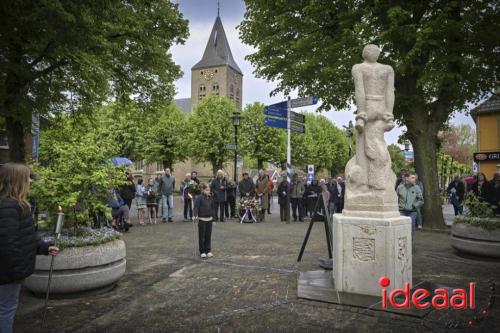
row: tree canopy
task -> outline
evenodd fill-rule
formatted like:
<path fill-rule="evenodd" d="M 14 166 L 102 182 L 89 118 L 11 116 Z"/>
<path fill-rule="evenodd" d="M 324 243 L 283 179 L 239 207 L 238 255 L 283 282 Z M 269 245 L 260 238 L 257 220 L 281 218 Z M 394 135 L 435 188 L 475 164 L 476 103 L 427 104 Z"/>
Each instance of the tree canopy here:
<path fill-rule="evenodd" d="M 361 62 L 362 47 L 369 43 L 377 44 L 383 49 L 379 61 L 394 67 L 396 100 L 394 110 L 395 118 L 407 127 L 407 135 L 415 150 L 415 165 L 426 189 L 424 193 L 426 203 L 423 208 L 424 219 L 428 227 L 445 228 L 439 198 L 436 154 L 439 146 L 438 133 L 453 112 L 467 108 L 467 103 L 478 101 L 496 88 L 500 63 L 497 33 L 500 27 L 499 9 L 496 1 L 477 1 L 473 0 L 420 2 L 392 0 L 365 0 L 353 2 L 338 0 L 320 0 L 274 1 L 246 0 L 245 20 L 239 25 L 242 41 L 255 47 L 256 51 L 247 57 L 254 65 L 256 74 L 260 77 L 279 82 L 275 92 L 281 91 L 286 94 L 295 89 L 303 96 L 316 95 L 323 100 L 323 110 L 348 108 L 353 101 L 354 88 L 351 77 L 351 69 L 354 64 Z"/>
<path fill-rule="evenodd" d="M 233 113 L 237 111 L 234 101 L 226 97 L 209 94 L 196 104 L 196 106 L 188 118 L 188 133 L 186 137 L 189 155 L 195 162 L 207 161 L 211 163 L 214 175 L 218 169 L 222 169 L 224 164 L 230 157 L 231 153 L 227 146 L 234 141 L 234 130 L 231 117 Z"/>
<path fill-rule="evenodd" d="M 178 10 L 178 5 L 167 1 L 132 1 L 116 0 L 91 2 L 70 0 L 20 1 L 2 1 L 0 8 L 0 116 L 5 116 L 11 161 L 24 161 L 24 136 L 29 131 L 32 113 L 49 114 L 62 111 L 71 112 L 90 110 L 113 96 L 133 96 L 138 102 L 147 103 L 170 100 L 174 92 L 173 81 L 181 75 L 180 69 L 172 60 L 169 50 L 174 43 L 183 43 L 188 35 L 188 24 Z"/>
<path fill-rule="evenodd" d="M 258 169 L 262 168 L 264 162 L 274 163 L 278 163 L 286 159 L 286 132 L 281 129 L 264 126 L 264 105 L 261 103 L 248 104 L 242 112 L 241 131 L 239 137 L 241 140 L 238 148 L 239 154 L 243 155 L 256 160 Z"/>

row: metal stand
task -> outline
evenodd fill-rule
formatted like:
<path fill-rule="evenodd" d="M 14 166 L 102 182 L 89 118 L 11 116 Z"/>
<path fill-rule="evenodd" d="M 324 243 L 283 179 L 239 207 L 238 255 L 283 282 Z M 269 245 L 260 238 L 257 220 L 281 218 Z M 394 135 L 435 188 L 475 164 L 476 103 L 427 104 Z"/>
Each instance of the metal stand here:
<path fill-rule="evenodd" d="M 312 229 L 313 224 L 316 222 L 322 222 L 324 223 L 327 246 L 328 250 L 329 258 L 332 259 L 332 233 L 329 225 L 330 223 L 330 219 L 325 200 L 324 196 L 320 195 L 316 203 L 314 213 L 305 236 L 299 255 L 297 261 L 300 262 L 301 260 Z"/>

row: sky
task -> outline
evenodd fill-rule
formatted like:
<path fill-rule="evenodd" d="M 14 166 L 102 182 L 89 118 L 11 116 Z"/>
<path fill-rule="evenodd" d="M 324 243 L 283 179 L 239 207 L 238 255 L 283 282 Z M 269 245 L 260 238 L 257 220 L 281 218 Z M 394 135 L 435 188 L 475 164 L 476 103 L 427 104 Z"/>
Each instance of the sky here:
<path fill-rule="evenodd" d="M 183 17 L 189 20 L 190 35 L 184 45 L 177 45 L 172 48 L 172 55 L 175 62 L 180 65 L 185 75 L 174 83 L 177 90 L 176 98 L 185 98 L 191 96 L 191 67 L 201 59 L 212 28 L 217 15 L 217 0 L 171 0 L 178 4 Z M 255 48 L 240 42 L 237 26 L 244 19 L 245 5 L 242 0 L 220 0 L 220 15 L 233 56 L 243 73 L 243 106 L 258 101 L 267 105 L 277 103 L 287 99 L 281 94 L 270 98 L 270 93 L 278 84 L 257 78 L 253 73 L 253 66 L 249 61 L 245 60 L 245 56 L 255 52 Z M 346 126 L 350 120 L 354 120 L 353 110 L 347 111 L 330 110 L 330 111 L 322 113 L 338 127 Z M 395 128 L 391 131 L 386 133 L 385 137 L 388 144 L 396 143 L 401 133 L 405 130 L 404 126 Z M 449 121 L 453 124 L 467 123 L 475 128 L 474 122 L 470 116 L 463 114 L 458 114 Z M 302 110 L 306 112 L 314 112 L 318 106 L 312 106 Z M 292 93 L 292 98 L 299 97 Z"/>

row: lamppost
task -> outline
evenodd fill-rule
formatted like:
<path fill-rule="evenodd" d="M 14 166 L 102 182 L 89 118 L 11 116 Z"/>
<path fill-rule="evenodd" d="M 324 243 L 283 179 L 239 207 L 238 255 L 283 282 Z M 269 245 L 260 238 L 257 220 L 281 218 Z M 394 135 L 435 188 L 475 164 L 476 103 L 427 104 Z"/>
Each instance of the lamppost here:
<path fill-rule="evenodd" d="M 237 180 L 237 156 L 238 138 L 237 131 L 240 124 L 241 117 L 240 113 L 236 112 L 234 112 L 232 116 L 233 125 L 235 130 L 235 141 L 234 160 L 234 181 L 236 184 Z"/>

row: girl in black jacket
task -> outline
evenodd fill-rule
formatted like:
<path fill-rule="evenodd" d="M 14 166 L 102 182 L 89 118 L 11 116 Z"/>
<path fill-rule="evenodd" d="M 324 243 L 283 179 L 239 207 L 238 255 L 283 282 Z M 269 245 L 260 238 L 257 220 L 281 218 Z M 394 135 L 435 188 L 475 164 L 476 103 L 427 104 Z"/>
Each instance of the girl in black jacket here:
<path fill-rule="evenodd" d="M 27 200 L 27 196 L 30 180 L 30 169 L 23 164 L 7 163 L 0 170 L 0 299 L 0 333 L 11 333 L 17 307 L 22 280 L 34 273 L 36 254 L 57 255 L 59 249 L 37 238 L 30 212 L 30 206 Z"/>
<path fill-rule="evenodd" d="M 194 207 L 193 211 L 194 219 L 198 221 L 199 241 L 199 249 L 202 260 L 203 259 L 212 257 L 213 255 L 211 251 L 211 237 L 214 211 L 213 210 L 213 200 L 211 194 L 210 187 L 204 183 L 200 185 L 201 187 L 202 193 L 196 196 L 194 203 Z"/>

